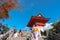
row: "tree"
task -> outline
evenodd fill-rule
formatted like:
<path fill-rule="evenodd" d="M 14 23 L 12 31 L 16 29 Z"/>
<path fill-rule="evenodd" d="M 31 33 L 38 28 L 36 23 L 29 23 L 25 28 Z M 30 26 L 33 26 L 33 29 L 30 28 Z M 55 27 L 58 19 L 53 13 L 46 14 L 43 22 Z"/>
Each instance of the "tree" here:
<path fill-rule="evenodd" d="M 60 35 L 59 37 L 60 33 L 60 21 L 57 22 L 52 24 L 53 28 L 49 30 L 49 37 L 48 35 L 49 40 L 60 40 Z"/>
<path fill-rule="evenodd" d="M 4 34 L 5 33 L 9 30 L 8 26 L 5 26 L 0 23 L 0 34 Z"/>
<path fill-rule="evenodd" d="M 52 23 L 53 28 L 52 31 L 54 31 L 56 33 L 60 33 L 60 21 L 57 22 L 53 24 Z"/>
<path fill-rule="evenodd" d="M 8 12 L 13 9 L 16 8 L 18 8 L 18 5 L 17 0 L 0 0 L 0 19 L 10 18 L 9 17 L 9 16 Z"/>

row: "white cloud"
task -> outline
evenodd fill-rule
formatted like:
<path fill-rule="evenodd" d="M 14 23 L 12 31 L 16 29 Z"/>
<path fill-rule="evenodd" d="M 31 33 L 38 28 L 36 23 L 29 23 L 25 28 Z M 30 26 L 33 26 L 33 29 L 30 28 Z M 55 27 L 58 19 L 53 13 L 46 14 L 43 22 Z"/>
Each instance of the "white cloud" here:
<path fill-rule="evenodd" d="M 44 26 L 44 30 L 48 30 L 54 27 L 51 25 L 53 23 L 46 23 L 46 26 Z"/>

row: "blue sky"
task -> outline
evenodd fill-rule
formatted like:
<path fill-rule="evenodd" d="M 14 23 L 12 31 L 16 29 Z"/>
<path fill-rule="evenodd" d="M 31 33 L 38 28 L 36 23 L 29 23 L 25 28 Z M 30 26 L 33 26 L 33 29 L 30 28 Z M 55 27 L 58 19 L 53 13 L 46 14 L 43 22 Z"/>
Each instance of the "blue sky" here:
<path fill-rule="evenodd" d="M 32 15 L 35 16 L 39 13 L 40 13 L 46 18 L 51 18 L 48 23 L 53 23 L 57 21 L 60 17 L 60 0 L 18 0 L 19 4 L 19 9 L 14 9 L 9 12 L 10 16 L 10 17 L 11 18 L 6 20 L 6 18 L 4 22 L 2 21 L 0 21 L 0 23 L 1 23 L 5 24 L 3 25 L 8 24 L 9 28 L 13 28 L 13 26 L 16 26 L 17 30 L 22 29 L 24 29 L 27 25 L 30 20 L 30 19 Z"/>

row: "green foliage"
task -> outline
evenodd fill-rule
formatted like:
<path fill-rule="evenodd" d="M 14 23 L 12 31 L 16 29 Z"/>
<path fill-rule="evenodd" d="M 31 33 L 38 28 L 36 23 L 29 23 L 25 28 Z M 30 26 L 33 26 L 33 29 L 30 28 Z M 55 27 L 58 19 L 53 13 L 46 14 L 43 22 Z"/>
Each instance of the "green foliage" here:
<path fill-rule="evenodd" d="M 58 22 L 57 22 L 53 24 L 52 23 L 53 29 L 51 30 L 57 32 L 55 33 L 60 33 L 60 21 Z"/>
<path fill-rule="evenodd" d="M 3 26 L 5 25 L 0 24 L 0 34 L 4 34 L 5 33 L 9 30 L 8 26 Z"/>
<path fill-rule="evenodd" d="M 49 40 L 58 40 L 59 39 L 60 40 L 59 37 L 58 37 L 60 33 L 60 21 L 57 22 L 52 24 L 53 28 L 49 30 L 49 35 L 48 35 Z M 57 35 L 58 35 L 58 36 Z"/>

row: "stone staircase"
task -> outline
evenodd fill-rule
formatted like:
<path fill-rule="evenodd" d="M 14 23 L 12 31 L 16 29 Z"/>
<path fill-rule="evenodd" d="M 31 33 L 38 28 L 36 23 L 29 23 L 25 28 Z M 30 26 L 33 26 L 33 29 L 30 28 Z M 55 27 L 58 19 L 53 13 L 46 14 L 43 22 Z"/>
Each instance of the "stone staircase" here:
<path fill-rule="evenodd" d="M 33 40 L 33 36 L 32 33 L 24 31 L 22 31 L 22 35 L 23 33 L 22 37 L 15 37 L 11 36 L 13 35 L 13 32 L 9 33 L 10 34 L 8 38 L 5 40 Z M 46 36 L 41 36 L 43 37 L 39 37 L 39 40 L 44 40 L 45 37 L 46 39 Z"/>

